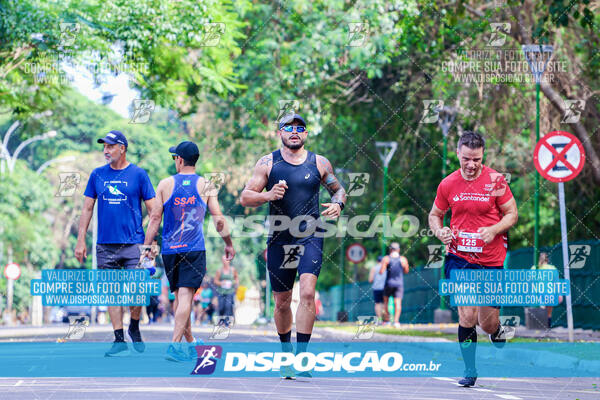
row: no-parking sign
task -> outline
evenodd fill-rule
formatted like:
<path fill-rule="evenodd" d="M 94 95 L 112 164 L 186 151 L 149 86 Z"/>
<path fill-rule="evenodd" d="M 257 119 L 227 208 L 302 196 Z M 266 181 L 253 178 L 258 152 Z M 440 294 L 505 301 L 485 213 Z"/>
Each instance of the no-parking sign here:
<path fill-rule="evenodd" d="M 545 178 L 553 182 L 566 182 L 576 177 L 582 169 L 585 162 L 585 154 L 584 149 L 580 141 L 573 135 L 567 132 L 561 131 L 554 131 L 547 134 L 539 140 L 534 151 L 534 164 L 539 173 Z"/>
<path fill-rule="evenodd" d="M 366 248 L 362 244 L 358 243 L 354 243 L 349 245 L 346 251 L 346 256 L 349 261 L 353 263 L 357 264 L 363 261 L 366 257 L 367 253 Z"/>
<path fill-rule="evenodd" d="M 4 274 L 7 279 L 12 280 L 16 280 L 20 277 L 21 273 L 21 271 L 20 266 L 16 263 L 10 263 L 5 266 L 4 270 Z"/>

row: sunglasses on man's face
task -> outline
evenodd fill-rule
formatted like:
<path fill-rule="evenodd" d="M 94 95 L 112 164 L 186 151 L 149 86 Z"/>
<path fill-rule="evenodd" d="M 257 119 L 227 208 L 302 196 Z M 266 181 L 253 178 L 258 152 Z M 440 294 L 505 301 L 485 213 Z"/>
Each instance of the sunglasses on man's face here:
<path fill-rule="evenodd" d="M 172 155 L 172 159 L 174 160 L 178 159 L 176 158 L 180 156 L 177 155 Z"/>
<path fill-rule="evenodd" d="M 282 128 L 285 132 L 293 132 L 295 127 L 297 133 L 302 133 L 307 129 L 303 126 L 297 126 L 287 125 Z"/>

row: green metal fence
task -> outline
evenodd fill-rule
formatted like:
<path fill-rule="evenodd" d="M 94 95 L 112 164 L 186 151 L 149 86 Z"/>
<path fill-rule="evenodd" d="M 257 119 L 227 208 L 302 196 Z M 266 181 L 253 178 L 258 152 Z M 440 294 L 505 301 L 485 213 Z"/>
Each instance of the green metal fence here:
<path fill-rule="evenodd" d="M 600 329 L 600 240 L 588 241 L 569 242 L 571 286 L 574 328 Z M 428 323 L 433 322 L 434 310 L 440 307 L 440 298 L 437 294 L 438 282 L 441 273 L 441 269 L 427 269 L 421 266 L 411 270 L 405 277 L 405 288 L 402 313 L 400 321 L 404 323 Z M 345 284 L 345 300 L 344 309 L 348 312 L 349 318 L 352 322 L 360 315 L 374 315 L 374 305 L 369 282 Z M 341 309 L 340 298 L 341 285 L 332 287 L 328 292 L 320 293 L 324 308 L 323 320 L 334 320 Z M 533 248 L 524 248 L 514 251 L 510 251 L 505 262 L 505 269 L 530 269 L 533 263 Z M 557 267 L 560 277 L 563 278 L 563 268 L 561 242 L 551 247 L 543 247 L 539 250 L 549 252 L 551 264 Z M 564 302 L 555 307 L 553 313 L 553 326 L 566 326 L 566 310 Z M 524 307 L 503 307 L 501 315 L 518 315 L 524 325 Z M 454 321 L 458 321 L 456 309 L 451 307 Z"/>
<path fill-rule="evenodd" d="M 600 240 L 592 241 L 588 240 L 569 243 L 571 289 L 574 327 L 586 329 L 600 329 Z M 531 268 L 533 261 L 533 248 L 525 248 L 509 252 L 505 265 L 507 269 L 524 269 Z M 540 251 L 549 253 L 550 263 L 558 268 L 560 279 L 564 278 L 564 273 L 561 242 L 551 247 L 541 247 Z M 566 326 L 566 301 L 555 307 L 553 313 L 553 326 Z M 523 307 L 504 307 L 501 315 L 516 315 L 521 317 L 521 321 L 524 321 L 524 312 Z"/>
<path fill-rule="evenodd" d="M 404 278 L 404 299 L 402 305 L 402 312 L 400 322 L 405 323 L 422 323 L 433 322 L 433 314 L 440 304 L 440 299 L 437 293 L 437 288 L 441 269 L 427 269 L 422 267 L 412 269 Z M 358 315 L 374 315 L 374 303 L 369 282 L 359 282 L 357 284 L 345 284 L 345 300 L 344 309 L 348 312 L 349 320 L 354 321 Z M 320 293 L 324 311 L 323 319 L 332 320 L 336 318 L 337 312 L 341 310 L 340 303 L 340 297 L 341 284 L 333 287 L 327 292 Z"/>

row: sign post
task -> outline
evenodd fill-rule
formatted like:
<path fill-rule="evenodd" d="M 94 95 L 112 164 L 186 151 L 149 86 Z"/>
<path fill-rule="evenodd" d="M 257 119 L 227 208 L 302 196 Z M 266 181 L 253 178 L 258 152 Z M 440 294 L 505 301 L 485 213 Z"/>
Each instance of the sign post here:
<path fill-rule="evenodd" d="M 271 321 L 271 309 L 270 304 L 271 296 L 270 279 L 269 274 L 267 269 L 265 276 L 266 285 L 265 288 L 265 317 L 267 321 Z M 266 267 L 268 260 L 267 256 L 268 252 L 266 248 L 263 252 L 263 257 L 265 261 L 265 268 L 268 268 Z"/>
<path fill-rule="evenodd" d="M 561 226 L 561 236 L 564 274 L 564 278 L 570 283 L 569 259 L 567 235 L 567 227 L 564 188 L 564 182 L 571 180 L 577 176 L 582 169 L 585 162 L 585 154 L 584 149 L 580 141 L 573 135 L 567 132 L 561 131 L 553 131 L 542 138 L 537 144 L 534 151 L 534 164 L 539 173 L 545 178 L 550 181 L 558 183 L 559 202 Z M 566 297 L 567 319 L 569 341 L 573 342 L 573 323 L 571 291 L 569 287 L 569 293 Z"/>
<path fill-rule="evenodd" d="M 7 310 L 9 313 L 12 309 L 14 290 L 14 282 L 20 277 L 21 273 L 20 266 L 16 263 L 10 262 L 5 266 L 4 271 L 4 275 L 7 280 Z"/>
<path fill-rule="evenodd" d="M 438 123 L 442 131 L 443 135 L 443 148 L 442 171 L 442 179 L 446 178 L 447 156 L 447 150 L 448 136 L 449 130 L 455 118 L 457 113 L 456 109 L 448 107 L 442 107 L 441 114 Z M 447 309 L 445 301 L 444 296 L 440 296 L 440 309 L 443 310 Z M 438 273 L 439 274 L 438 279 L 443 279 L 445 276 L 444 270 L 445 266 L 443 264 Z M 443 226 L 446 226 L 447 220 L 447 213 L 445 213 L 443 221 Z"/>
<path fill-rule="evenodd" d="M 351 244 L 347 247 L 345 255 L 348 261 L 354 264 L 354 278 L 353 276 L 354 283 L 356 283 L 357 265 L 362 262 L 366 259 L 367 253 L 366 248 L 361 244 L 356 242 Z M 349 316 L 350 320 L 354 320 L 355 311 L 353 311 L 351 316 Z M 351 310 L 355 310 L 354 306 Z"/>

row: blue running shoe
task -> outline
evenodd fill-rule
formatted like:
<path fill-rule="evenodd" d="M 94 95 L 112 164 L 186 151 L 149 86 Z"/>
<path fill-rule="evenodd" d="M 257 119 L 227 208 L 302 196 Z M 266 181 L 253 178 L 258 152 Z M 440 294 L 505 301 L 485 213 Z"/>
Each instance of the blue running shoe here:
<path fill-rule="evenodd" d="M 202 339 L 197 339 L 193 342 L 188 344 L 188 350 L 189 356 L 191 360 L 196 360 L 198 356 L 198 354 L 196 350 L 196 346 L 200 346 L 205 344 L 204 343 Z"/>
<path fill-rule="evenodd" d="M 105 353 L 105 357 L 116 357 L 129 356 L 130 352 L 128 346 L 126 342 L 115 342 L 117 341 L 113 342 L 112 347 Z"/>
<path fill-rule="evenodd" d="M 185 353 L 180 350 L 176 349 L 174 345 L 170 344 L 167 350 L 167 353 L 165 357 L 167 360 L 175 362 L 185 362 L 189 361 L 189 356 Z"/>

